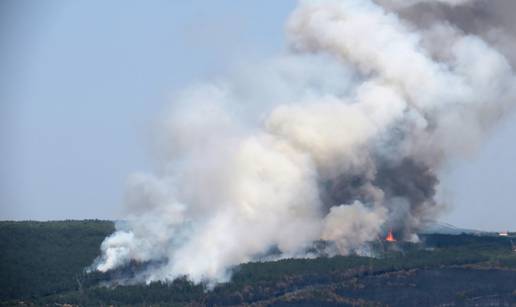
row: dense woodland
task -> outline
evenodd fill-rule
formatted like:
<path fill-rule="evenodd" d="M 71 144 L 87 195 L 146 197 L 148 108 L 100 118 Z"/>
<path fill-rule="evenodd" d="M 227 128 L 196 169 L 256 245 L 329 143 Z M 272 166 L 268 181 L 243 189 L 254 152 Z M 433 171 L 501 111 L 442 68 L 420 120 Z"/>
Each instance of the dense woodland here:
<path fill-rule="evenodd" d="M 422 244 L 378 244 L 379 257 L 374 258 L 354 256 L 323 257 L 315 259 L 288 259 L 274 262 L 248 263 L 235 268 L 231 282 L 219 285 L 209 291 L 204 285 L 195 285 L 184 279 L 169 283 L 153 283 L 149 285 L 105 286 L 107 282 L 116 278 L 117 271 L 107 274 L 94 273 L 86 274 L 85 269 L 98 255 L 101 241 L 114 230 L 113 222 L 90 220 L 84 221 L 34 222 L 0 222 L 0 305 L 46 305 L 115 306 L 252 305 L 288 306 L 292 305 L 325 306 L 368 305 L 372 306 L 395 305 L 402 306 L 451 304 L 455 305 L 516 304 L 516 253 L 512 251 L 510 238 L 491 235 L 422 235 Z"/>

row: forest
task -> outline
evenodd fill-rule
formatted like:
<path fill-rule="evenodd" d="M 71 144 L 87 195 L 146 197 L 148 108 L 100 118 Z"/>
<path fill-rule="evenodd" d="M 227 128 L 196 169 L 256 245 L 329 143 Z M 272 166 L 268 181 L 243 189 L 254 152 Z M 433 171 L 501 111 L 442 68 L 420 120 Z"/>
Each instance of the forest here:
<path fill-rule="evenodd" d="M 312 259 L 284 259 L 279 261 L 246 263 L 234 268 L 231 281 L 209 289 L 204 285 L 196 285 L 183 278 L 173 282 L 114 286 L 112 282 L 122 272 L 96 273 L 86 273 L 86 269 L 99 254 L 99 248 L 103 239 L 115 230 L 112 221 L 85 220 L 81 221 L 23 222 L 0 222 L 0 305 L 6 306 L 196 306 L 239 305 L 274 306 L 382 306 L 386 305 L 407 306 L 421 305 L 428 306 L 448 304 L 452 306 L 496 304 L 507 305 L 516 304 L 516 252 L 512 251 L 511 236 L 503 237 L 493 234 L 461 234 L 457 235 L 435 234 L 421 234 L 421 243 L 382 243 L 375 247 L 382 252 L 376 257 L 345 256 L 323 257 Z"/>

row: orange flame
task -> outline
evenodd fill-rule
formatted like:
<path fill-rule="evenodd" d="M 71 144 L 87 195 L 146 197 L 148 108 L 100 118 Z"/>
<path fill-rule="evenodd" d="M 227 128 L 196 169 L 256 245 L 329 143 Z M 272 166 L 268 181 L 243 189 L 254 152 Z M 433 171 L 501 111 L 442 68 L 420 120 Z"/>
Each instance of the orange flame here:
<path fill-rule="evenodd" d="M 393 235 L 392 231 L 390 230 L 387 235 L 385 239 L 388 242 L 396 242 L 396 240 Z"/>

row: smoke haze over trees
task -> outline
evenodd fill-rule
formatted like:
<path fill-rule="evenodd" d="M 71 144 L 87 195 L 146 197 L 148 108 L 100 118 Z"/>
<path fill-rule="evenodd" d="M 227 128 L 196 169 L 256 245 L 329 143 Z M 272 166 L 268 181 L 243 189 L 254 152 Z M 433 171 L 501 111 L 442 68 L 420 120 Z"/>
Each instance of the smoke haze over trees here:
<path fill-rule="evenodd" d="M 236 268 L 231 282 L 218 285 L 211 291 L 206 291 L 205 285 L 195 285 L 184 278 L 171 282 L 156 282 L 149 284 L 108 287 L 102 285 L 124 273 L 129 273 L 138 265 L 134 263 L 127 267 L 105 273 L 85 274 L 84 267 L 94 259 L 103 237 L 113 232 L 113 223 L 109 221 L 88 221 L 23 222 L 0 222 L 0 306 L 37 305 L 121 306 L 220 305 L 253 304 L 260 306 L 285 303 L 314 306 L 353 304 L 412 306 L 416 303 L 423 306 L 467 302 L 486 305 L 488 301 L 500 305 L 516 303 L 516 254 L 511 251 L 510 237 L 500 237 L 492 234 L 476 235 L 464 235 L 427 234 L 421 236 L 422 243 L 397 243 L 383 250 L 381 257 L 376 258 L 353 256 L 322 257 L 315 259 L 286 259 L 275 262 L 244 263 Z M 380 243 L 376 241 L 376 248 L 382 250 Z"/>

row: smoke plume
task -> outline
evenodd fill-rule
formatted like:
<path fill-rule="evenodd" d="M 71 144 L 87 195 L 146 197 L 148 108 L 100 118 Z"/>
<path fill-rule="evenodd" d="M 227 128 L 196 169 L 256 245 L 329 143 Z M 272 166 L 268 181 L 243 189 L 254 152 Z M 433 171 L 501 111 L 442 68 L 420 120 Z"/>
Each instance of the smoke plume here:
<path fill-rule="evenodd" d="M 515 79 L 511 59 L 514 49 L 499 39 L 510 35 L 502 22 L 493 20 L 504 1 L 480 1 L 331 0 L 327 1 L 301 1 L 286 23 L 289 50 L 276 58 L 241 67 L 222 80 L 190 87 L 178 95 L 159 128 L 159 168 L 155 174 L 136 174 L 131 176 L 127 196 L 128 220 L 117 224 L 117 231 L 102 242 L 102 254 L 93 266 L 103 273 L 135 262 L 147 264 L 133 277 L 133 281 L 172 280 L 184 276 L 195 282 L 218 282 L 228 280 L 232 268 L 238 264 L 270 257 L 272 249 L 276 258 L 305 257 L 316 240 L 330 241 L 329 254 L 361 253 L 368 244 L 391 228 L 403 240 L 417 240 L 416 231 L 438 215 L 443 206 L 435 199 L 439 172 L 447 161 L 466 155 L 476 148 L 493 126 L 511 107 L 516 97 Z M 464 12 L 474 12 L 480 16 L 475 25 L 469 24 Z"/>

